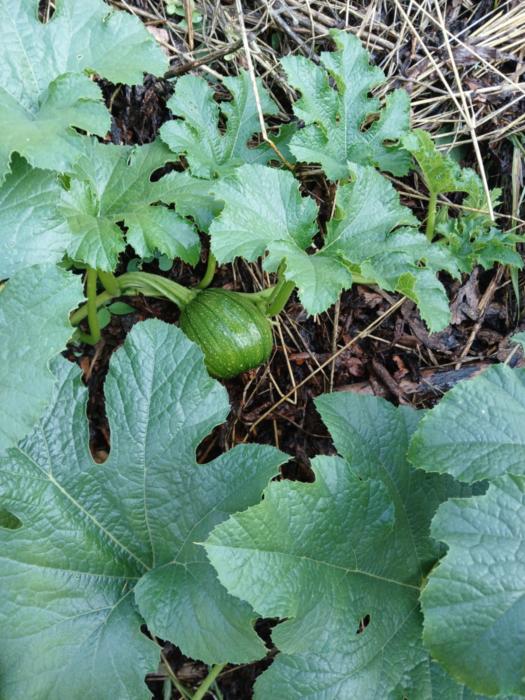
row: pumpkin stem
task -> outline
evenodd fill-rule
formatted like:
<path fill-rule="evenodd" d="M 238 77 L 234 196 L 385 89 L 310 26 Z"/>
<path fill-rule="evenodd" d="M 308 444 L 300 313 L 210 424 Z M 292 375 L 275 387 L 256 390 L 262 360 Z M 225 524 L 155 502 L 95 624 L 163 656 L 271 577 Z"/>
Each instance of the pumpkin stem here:
<path fill-rule="evenodd" d="M 119 296 L 131 296 L 139 294 L 146 296 L 167 298 L 182 309 L 197 296 L 200 290 L 192 290 L 164 277 L 152 273 L 140 272 L 129 272 L 113 278 L 113 293 L 107 289 L 103 292 L 95 296 L 93 284 L 90 285 L 91 294 L 88 293 L 88 302 L 71 314 L 70 321 L 73 326 L 77 326 L 83 320 L 91 314 L 91 319 L 99 308 Z M 98 274 L 94 271 L 87 280 L 93 282 L 93 273 Z"/>

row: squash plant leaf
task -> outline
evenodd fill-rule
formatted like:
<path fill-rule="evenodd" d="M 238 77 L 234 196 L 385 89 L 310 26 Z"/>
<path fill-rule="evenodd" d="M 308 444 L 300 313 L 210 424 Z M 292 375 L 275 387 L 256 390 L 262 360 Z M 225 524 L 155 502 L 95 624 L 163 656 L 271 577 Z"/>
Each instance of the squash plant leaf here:
<path fill-rule="evenodd" d="M 222 206 L 211 193 L 211 185 L 210 181 L 191 176 L 187 170 L 180 172 L 174 170 L 153 183 L 151 191 L 153 197 L 167 204 L 175 204 L 178 214 L 183 217 L 191 217 L 200 230 L 207 232 L 212 221 L 222 211 Z"/>
<path fill-rule="evenodd" d="M 119 253 L 123 251 L 127 241 L 141 257 L 152 255 L 157 251 L 172 258 L 178 257 L 192 265 L 198 261 L 200 246 L 199 238 L 192 224 L 167 207 L 155 204 L 159 195 L 157 187 L 151 181 L 151 175 L 169 161 L 173 159 L 173 155 L 165 145 L 159 141 L 141 146 L 131 147 L 102 144 L 94 140 L 85 140 L 84 153 L 74 166 L 75 179 L 71 179 L 69 190 L 63 192 L 59 207 L 61 215 L 67 220 L 72 236 L 66 252 L 74 260 L 105 271 L 112 271 L 116 267 Z M 122 221 L 127 229 L 126 236 L 117 223 Z"/>
<path fill-rule="evenodd" d="M 97 73 L 113 82 L 141 83 L 144 71 L 161 75 L 167 70 L 167 61 L 160 48 L 138 19 L 129 14 L 116 11 L 100 0 L 60 0 L 53 17 L 45 24 L 38 20 L 38 0 L 0 0 L 0 23 L 3 29 L 0 51 L 0 63 L 3 67 L 0 77 L 0 129 L 3 135 L 0 147 L 0 183 L 8 172 L 11 154 L 15 151 L 24 156 L 34 166 L 62 171 L 69 170 L 78 153 L 81 137 L 70 127 L 75 127 L 103 136 L 110 127 L 110 115 L 103 103 L 101 91 L 85 72 Z"/>
<path fill-rule="evenodd" d="M 427 132 L 419 129 L 408 133 L 402 140 L 403 145 L 415 158 L 421 171 L 426 186 L 431 196 L 447 193 L 463 192 L 467 194 L 456 217 L 448 216 L 447 207 L 441 207 L 436 228 L 436 232 L 440 237 L 436 243 L 453 255 L 459 271 L 470 274 L 475 265 L 480 264 L 486 269 L 490 269 L 497 263 L 509 265 L 520 270 L 523 266 L 523 261 L 515 245 L 524 241 L 523 237 L 511 232 L 503 232 L 495 226 L 489 214 L 485 190 L 481 179 L 474 170 L 460 167 L 451 156 L 442 154 L 437 148 L 434 141 Z M 495 189 L 490 192 L 491 203 L 494 210 L 499 204 L 501 190 Z"/>
<path fill-rule="evenodd" d="M 212 190 L 215 196 L 224 202 L 224 208 L 220 216 L 213 221 L 210 230 L 212 251 L 220 262 L 229 262 L 239 256 L 251 261 L 269 252 L 263 266 L 269 271 L 275 271 L 282 259 L 286 260 L 286 277 L 298 285 L 302 303 L 310 314 L 323 311 L 335 302 L 342 287 L 351 285 L 351 277 L 336 255 L 317 258 L 303 251 L 311 245 L 313 236 L 317 231 L 318 206 L 311 197 L 302 197 L 298 182 L 290 172 L 257 165 L 240 166 L 231 177 L 220 181 L 213 185 Z M 332 276 L 322 281 L 331 265 L 333 269 Z"/>
<path fill-rule="evenodd" d="M 381 399 L 333 393 L 315 401 L 342 457 L 318 457 L 313 460 L 315 483 L 271 482 L 261 503 L 217 526 L 205 544 L 207 553 L 228 591 L 249 602 L 262 616 L 288 618 L 273 631 L 273 641 L 282 652 L 257 682 L 255 697 L 261 700 L 319 698 L 326 700 L 347 697 L 424 700 L 431 697 L 430 660 L 422 644 L 422 621 L 418 600 L 422 581 L 444 549 L 429 536 L 430 522 L 439 504 L 452 495 L 469 494 L 450 478 L 415 472 L 406 461 L 406 448 L 420 416 L 408 408 L 396 408 Z"/>
<path fill-rule="evenodd" d="M 50 360 L 63 350 L 73 331 L 69 321 L 69 313 L 84 300 L 81 279 L 51 264 L 42 264 L 20 270 L 9 281 L 0 293 L 0 401 L 2 408 L 2 419 L 0 423 L 0 454 L 16 443 L 31 430 L 52 398 L 54 379 L 49 369 Z"/>
<path fill-rule="evenodd" d="M 253 630 L 254 614 L 246 604 L 231 598 L 219 583 L 198 542 L 229 514 L 257 502 L 265 485 L 287 457 L 271 446 L 240 445 L 208 464 L 197 465 L 194 452 L 203 438 L 226 417 L 229 408 L 225 388 L 206 374 L 201 351 L 177 328 L 152 319 L 136 326 L 112 359 L 104 388 L 111 435 L 111 453 L 105 464 L 94 464 L 88 446 L 89 431 L 85 416 L 86 394 L 78 369 L 61 358 L 54 363 L 57 382 L 53 403 L 37 429 L 0 462 L 0 500 L 3 508 L 20 519 L 23 527 L 13 530 L 0 528 L 0 615 L 2 622 L 0 695 L 16 700 L 29 697 L 98 700 L 103 697 L 135 700 L 150 697 L 143 682 L 144 673 L 155 670 L 159 651 L 139 630 L 144 617 L 152 633 L 179 645 L 185 654 L 208 663 L 226 661 L 246 662 L 264 655 L 264 647 Z M 28 644 L 40 653 L 27 655 Z"/>
<path fill-rule="evenodd" d="M 311 256 L 304 250 L 311 246 L 313 237 L 317 230 L 318 207 L 312 198 L 301 196 L 299 183 L 290 172 L 257 165 L 242 165 L 235 171 L 234 175 L 213 185 L 212 190 L 216 197 L 224 202 L 224 208 L 220 216 L 214 220 L 210 228 L 211 244 L 212 251 L 220 262 L 230 262 L 237 256 L 253 261 L 268 252 L 263 267 L 270 272 L 276 271 L 283 260 L 286 264 L 285 277 L 296 284 L 301 301 L 308 313 L 313 314 L 323 312 L 336 301 L 342 289 L 350 287 L 352 282 L 351 274 L 334 249 L 334 255 L 321 252 Z"/>
<path fill-rule="evenodd" d="M 319 207 L 311 197 L 301 197 L 299 183 L 290 172 L 258 165 L 247 164 L 237 168 L 233 176 L 217 182 L 212 189 L 214 195 L 224 202 L 224 208 L 220 216 L 211 224 L 210 231 L 212 250 L 220 262 L 229 262 L 241 256 L 250 261 L 254 261 L 265 253 L 273 241 L 295 242 L 302 250 L 309 246 L 317 229 L 316 221 Z"/>
<path fill-rule="evenodd" d="M 402 139 L 402 143 L 405 149 L 413 155 L 422 173 L 425 184 L 431 194 L 438 194 L 450 192 L 465 192 L 469 190 L 468 177 L 464 178 L 462 169 L 450 155 L 444 155 L 438 150 L 434 141 L 428 133 L 421 129 L 416 129 L 405 135 Z"/>
<path fill-rule="evenodd" d="M 293 281 L 297 287 L 297 291 L 301 302 L 310 315 L 326 311 L 339 297 L 342 290 L 350 288 L 352 284 L 352 274 L 340 257 L 321 250 L 311 255 L 297 246 L 295 242 L 278 241 L 270 245 L 268 256 L 265 261 L 264 265 L 267 270 L 276 270 L 281 260 L 285 262 L 284 276 L 286 280 Z"/>
<path fill-rule="evenodd" d="M 231 95 L 231 101 L 216 102 L 213 89 L 204 78 L 186 75 L 177 80 L 174 94 L 168 102 L 168 106 L 178 119 L 167 122 L 160 128 L 160 135 L 175 153 L 185 155 L 192 174 L 202 178 L 210 178 L 228 173 L 243 163 L 257 162 L 264 163 L 276 155 L 267 146 L 251 147 L 247 143 L 260 129 L 257 108 L 249 75 L 245 70 L 237 76 L 223 78 L 222 82 Z M 275 114 L 278 109 L 259 79 L 258 90 L 263 112 L 267 114 Z M 220 116 L 227 122 L 224 131 L 219 126 Z"/>
<path fill-rule="evenodd" d="M 354 165 L 350 169 L 354 180 L 337 188 L 335 216 L 328 224 L 325 248 L 326 252 L 337 253 L 350 263 L 359 267 L 362 275 L 385 289 L 399 291 L 414 300 L 418 305 L 423 318 L 432 331 L 441 330 L 449 321 L 448 299 L 444 288 L 436 276 L 437 271 L 445 270 L 456 277 L 459 273 L 455 259 L 445 248 L 428 242 L 425 236 L 416 229 L 419 222 L 406 206 L 401 205 L 398 194 L 389 181 L 373 168 Z"/>
<path fill-rule="evenodd" d="M 61 259 L 70 241 L 70 235 L 67 223 L 57 214 L 56 203 L 62 192 L 56 174 L 50 172 L 33 168 L 21 157 L 14 155 L 12 159 L 11 171 L 0 189 L 0 279 L 7 279 L 20 270 L 35 264 L 56 262 Z"/>
<path fill-rule="evenodd" d="M 321 67 L 308 59 L 298 56 L 285 57 L 281 61 L 290 83 L 301 95 L 293 107 L 295 115 L 307 125 L 292 138 L 290 148 L 299 161 L 321 164 L 329 179 L 334 180 L 348 177 L 348 162 L 373 166 L 396 175 L 406 175 L 411 163 L 411 155 L 398 143 L 409 128 L 409 96 L 404 90 L 396 90 L 388 95 L 383 106 L 377 97 L 371 97 L 369 92 L 386 81 L 382 69 L 369 65 L 369 55 L 355 36 L 335 29 L 331 34 L 336 46 L 335 52 L 321 52 Z"/>
<path fill-rule="evenodd" d="M 454 676 L 478 692 L 493 696 L 514 693 L 521 696 L 525 695 L 524 661 L 525 635 L 525 478 L 521 476 L 507 476 L 496 480 L 485 495 L 463 500 L 451 500 L 440 507 L 432 523 L 432 535 L 448 545 L 448 552 L 430 576 L 421 598 L 424 615 L 424 640 L 432 655 Z"/>
<path fill-rule="evenodd" d="M 493 479 L 506 474 L 525 475 L 525 434 L 523 428 L 525 421 L 525 369 L 512 369 L 503 364 L 491 367 L 473 380 L 457 384 L 423 419 L 410 447 L 409 457 L 416 467 L 431 472 L 448 473 L 461 481 L 470 483 L 487 479 Z"/>

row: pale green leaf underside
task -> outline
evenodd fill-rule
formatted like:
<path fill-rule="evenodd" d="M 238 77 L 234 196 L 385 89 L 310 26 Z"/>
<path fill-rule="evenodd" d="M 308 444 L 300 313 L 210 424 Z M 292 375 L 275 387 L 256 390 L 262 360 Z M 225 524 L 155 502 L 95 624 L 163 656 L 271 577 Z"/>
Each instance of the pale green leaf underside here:
<path fill-rule="evenodd" d="M 13 156 L 11 172 L 0 189 L 0 279 L 7 279 L 23 268 L 39 263 L 52 263 L 60 260 L 70 241 L 70 234 L 66 223 L 57 215 L 56 204 L 62 190 L 55 174 L 45 171 L 31 168 L 26 161 L 17 156 Z"/>
<path fill-rule="evenodd" d="M 248 72 L 242 70 L 239 75 L 223 78 L 223 83 L 232 96 L 231 101 L 216 102 L 212 88 L 204 78 L 188 75 L 181 77 L 176 83 L 175 92 L 167 104 L 177 119 L 169 121 L 161 127 L 160 134 L 175 154 L 186 156 L 191 173 L 196 176 L 206 178 L 227 174 L 243 163 L 266 162 L 275 154 L 265 145 L 256 148 L 248 146 L 248 142 L 260 129 L 257 107 L 250 78 Z M 275 114 L 278 108 L 258 79 L 258 91 L 263 113 Z M 219 118 L 221 114 L 226 120 L 225 130 L 219 129 Z"/>
<path fill-rule="evenodd" d="M 142 678 L 157 667 L 158 649 L 139 631 L 143 616 L 153 633 L 176 643 L 187 655 L 210 663 L 231 660 L 242 663 L 264 655 L 264 647 L 252 628 L 254 614 L 247 605 L 230 597 L 218 583 L 199 544 L 218 522 L 258 501 L 262 490 L 285 456 L 270 446 L 241 445 L 205 466 L 195 463 L 195 448 L 228 413 L 226 390 L 206 374 L 201 351 L 175 327 L 152 319 L 134 327 L 122 347 L 113 355 L 105 385 L 106 408 L 110 426 L 111 452 L 106 464 L 94 464 L 88 448 L 88 428 L 85 414 L 86 394 L 77 369 L 62 359 L 53 366 L 59 379 L 54 402 L 38 428 L 0 463 L 1 505 L 23 521 L 21 529 L 1 530 L 0 611 L 2 629 L 0 695 L 15 700 L 31 697 L 96 700 L 105 697 L 134 700 L 150 697 Z M 28 645 L 39 654 L 27 654 Z"/>
<path fill-rule="evenodd" d="M 373 166 L 396 175 L 407 174 L 411 161 L 410 154 L 397 143 L 409 127 L 409 96 L 404 90 L 396 90 L 388 96 L 383 107 L 377 97 L 370 97 L 369 92 L 386 80 L 380 68 L 369 65 L 369 54 L 354 35 L 333 29 L 331 34 L 336 46 L 336 51 L 321 53 L 321 67 L 301 56 L 287 56 L 281 61 L 291 85 L 301 93 L 293 107 L 295 115 L 307 125 L 292 138 L 290 149 L 299 160 L 321 164 L 329 179 L 336 180 L 349 176 L 348 162 Z M 379 115 L 377 119 L 364 128 L 370 118 Z M 335 88 L 329 83 L 329 76 L 335 81 Z"/>
<path fill-rule="evenodd" d="M 256 683 L 256 696 L 259 700 L 366 698 L 429 700 L 433 697 L 428 657 L 421 643 L 422 620 L 418 604 L 419 586 L 442 550 L 429 536 L 430 520 L 440 502 L 461 490 L 450 478 L 434 477 L 412 471 L 405 458 L 409 438 L 417 424 L 418 414 L 406 409 L 397 409 L 379 399 L 340 394 L 324 396 L 316 402 L 340 452 L 346 459 L 319 456 L 312 461 L 316 477 L 314 484 L 283 482 L 269 484 L 262 503 L 234 516 L 214 529 L 205 545 L 209 556 L 227 590 L 248 601 L 263 616 L 288 618 L 273 631 L 273 641 L 282 652 Z M 358 634 L 360 621 L 369 615 L 369 625 Z"/>
<path fill-rule="evenodd" d="M 496 478 L 506 474 L 525 475 L 525 369 L 512 369 L 504 365 L 498 365 L 490 368 L 473 380 L 459 384 L 446 394 L 442 400 L 423 420 L 412 442 L 409 455 L 415 466 L 430 472 L 448 473 L 461 481 L 470 482 Z"/>
<path fill-rule="evenodd" d="M 57 268 L 52 264 L 44 264 L 23 269 L 13 276 L 0 294 L 0 401 L 2 416 L 0 423 L 0 454 L 16 443 L 34 426 L 52 397 L 54 380 L 49 368 L 49 361 L 64 348 L 73 330 L 69 322 L 69 312 L 83 301 L 81 278 Z"/>
<path fill-rule="evenodd" d="M 72 237 L 66 250 L 71 258 L 102 270 L 111 271 L 115 269 L 119 255 L 125 248 L 126 240 L 142 258 L 158 251 L 172 258 L 180 258 L 193 265 L 198 261 L 200 246 L 199 238 L 192 224 L 181 217 L 177 212 L 157 203 L 161 195 L 158 183 L 151 182 L 151 175 L 166 163 L 173 159 L 173 155 L 165 145 L 159 141 L 141 146 L 128 147 L 105 144 L 85 139 L 83 153 L 73 169 L 77 179 L 72 180 L 69 191 L 63 191 L 58 211 L 66 221 Z M 119 225 L 122 221 L 127 228 L 126 238 Z"/>
<path fill-rule="evenodd" d="M 432 523 L 432 535 L 449 546 L 447 554 L 430 576 L 421 598 L 425 617 L 424 640 L 433 656 L 454 676 L 478 692 L 499 696 L 509 693 L 525 696 L 525 477 L 501 477 L 491 486 L 485 495 L 463 500 L 452 500 L 440 507 Z"/>
<path fill-rule="evenodd" d="M 83 72 L 89 70 L 114 82 L 141 83 L 144 71 L 161 75 L 167 70 L 167 61 L 160 48 L 138 19 L 130 14 L 116 11 L 101 0 L 61 0 L 52 19 L 45 25 L 37 17 L 38 4 L 37 0 L 0 0 L 0 23 L 3 29 L 0 51 L 0 63 L 3 67 L 0 77 L 0 129 L 3 135 L 0 151 L 0 182 L 8 171 L 11 153 L 16 150 L 35 166 L 59 170 L 69 170 L 83 140 L 70 127 L 74 126 L 102 136 L 109 128 L 110 116 L 103 103 L 101 90 Z"/>

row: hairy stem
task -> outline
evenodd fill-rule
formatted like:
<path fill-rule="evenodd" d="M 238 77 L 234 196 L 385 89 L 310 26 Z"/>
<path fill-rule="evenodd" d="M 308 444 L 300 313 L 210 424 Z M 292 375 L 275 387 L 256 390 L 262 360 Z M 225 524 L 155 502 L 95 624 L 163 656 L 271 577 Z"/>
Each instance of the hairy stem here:
<path fill-rule="evenodd" d="M 114 296 L 118 296 L 120 293 L 120 289 L 118 281 L 114 274 L 111 272 L 100 271 L 99 269 L 98 276 L 100 281 L 107 292 Z"/>
<path fill-rule="evenodd" d="M 431 191 L 430 195 L 428 207 L 426 227 L 426 235 L 427 239 L 431 242 L 434 237 L 435 224 L 437 207 L 437 193 Z"/>
<path fill-rule="evenodd" d="M 84 320 L 88 315 L 88 304 L 85 304 L 70 315 L 70 323 L 74 326 L 78 326 L 82 320 Z M 115 296 L 106 291 L 105 291 L 96 296 L 95 301 L 95 305 L 97 310 L 104 305 L 112 300 Z"/>
<path fill-rule="evenodd" d="M 146 296 L 167 298 L 180 308 L 184 308 L 198 293 L 162 276 L 144 272 L 130 272 L 114 278 L 116 285 L 116 294 L 112 293 L 108 290 L 96 295 L 96 277 L 95 281 L 95 292 L 93 296 L 89 297 L 89 276 L 88 280 L 88 303 L 82 306 L 70 315 L 71 325 L 76 326 L 87 317 L 90 324 L 90 329 L 92 334 L 91 322 L 89 314 L 97 311 L 102 306 L 119 296 L 131 296 L 139 294 Z"/>
<path fill-rule="evenodd" d="M 165 297 L 182 309 L 197 296 L 198 291 L 192 290 L 164 277 L 152 273 L 140 272 L 132 272 L 124 274 L 117 278 L 119 282 L 120 292 L 123 296 L 129 292 L 140 293 L 146 296 Z"/>
<path fill-rule="evenodd" d="M 205 289 L 210 285 L 213 280 L 215 273 L 217 265 L 217 260 L 210 250 L 208 255 L 207 266 L 203 277 L 197 286 L 200 289 Z"/>
<path fill-rule="evenodd" d="M 269 316 L 276 316 L 283 310 L 291 295 L 295 288 L 295 284 L 291 281 L 286 281 L 283 275 L 281 276 L 277 284 L 274 288 L 273 293 L 268 303 L 267 314 Z"/>
<path fill-rule="evenodd" d="M 101 339 L 101 332 L 97 314 L 98 309 L 96 301 L 97 297 L 97 283 L 98 275 L 96 269 L 89 268 L 86 273 L 87 315 L 90 332 L 89 336 L 86 336 L 86 340 L 94 345 Z"/>
<path fill-rule="evenodd" d="M 202 700 L 209 689 L 226 664 L 215 664 L 210 670 L 208 674 L 199 687 L 193 696 L 193 700 Z"/>

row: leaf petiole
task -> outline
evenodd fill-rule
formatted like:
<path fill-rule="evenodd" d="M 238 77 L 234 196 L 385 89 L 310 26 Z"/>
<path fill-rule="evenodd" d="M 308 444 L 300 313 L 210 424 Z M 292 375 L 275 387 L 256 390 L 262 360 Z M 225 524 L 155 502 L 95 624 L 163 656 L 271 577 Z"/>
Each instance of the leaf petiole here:
<path fill-rule="evenodd" d="M 283 310 L 291 295 L 295 288 L 295 283 L 292 281 L 287 281 L 282 273 L 282 268 L 279 271 L 279 280 L 276 286 L 274 287 L 272 295 L 268 301 L 267 316 L 276 316 Z"/>
<path fill-rule="evenodd" d="M 84 336 L 86 341 L 94 345 L 99 342 L 101 335 L 100 326 L 97 313 L 98 309 L 97 302 L 97 284 L 98 274 L 96 269 L 88 268 L 86 275 L 87 315 L 90 333 Z"/>
<path fill-rule="evenodd" d="M 116 294 L 112 294 L 108 289 L 97 295 L 96 290 L 97 270 L 87 270 L 87 303 L 71 314 L 70 322 L 74 327 L 87 317 L 90 327 L 90 336 L 84 336 L 89 338 L 92 343 L 99 342 L 92 330 L 98 327 L 98 319 L 96 319 L 96 311 L 102 306 L 118 296 L 131 296 L 139 294 L 146 296 L 167 298 L 182 309 L 200 292 L 192 290 L 164 277 L 152 273 L 140 272 L 129 272 L 114 278 Z M 96 325 L 92 326 L 92 317 L 95 317 Z M 94 272 L 94 288 L 93 285 L 93 274 L 89 274 Z"/>
<path fill-rule="evenodd" d="M 426 236 L 429 242 L 432 242 L 434 236 L 436 216 L 437 206 L 437 192 L 431 192 L 430 193 L 427 216 L 426 229 Z"/>
<path fill-rule="evenodd" d="M 112 272 L 107 272 L 99 270 L 98 273 L 98 277 L 103 286 L 106 291 L 114 296 L 118 296 L 120 293 L 120 288 L 118 280 Z"/>
<path fill-rule="evenodd" d="M 78 326 L 88 315 L 88 304 L 84 304 L 84 305 L 80 307 L 70 315 L 70 323 L 74 326 Z M 104 305 L 112 300 L 115 296 L 106 291 L 105 291 L 95 296 L 95 304 L 97 310 Z M 86 338 L 86 333 L 82 335 Z"/>
<path fill-rule="evenodd" d="M 197 286 L 198 289 L 205 289 L 210 285 L 213 280 L 215 273 L 217 265 L 217 261 L 214 255 L 210 251 L 208 255 L 207 266 L 203 277 Z"/>
<path fill-rule="evenodd" d="M 217 664 L 212 667 L 207 675 L 197 690 L 194 694 L 192 700 L 202 700 L 209 689 L 226 664 L 225 663 L 221 664 Z"/>

